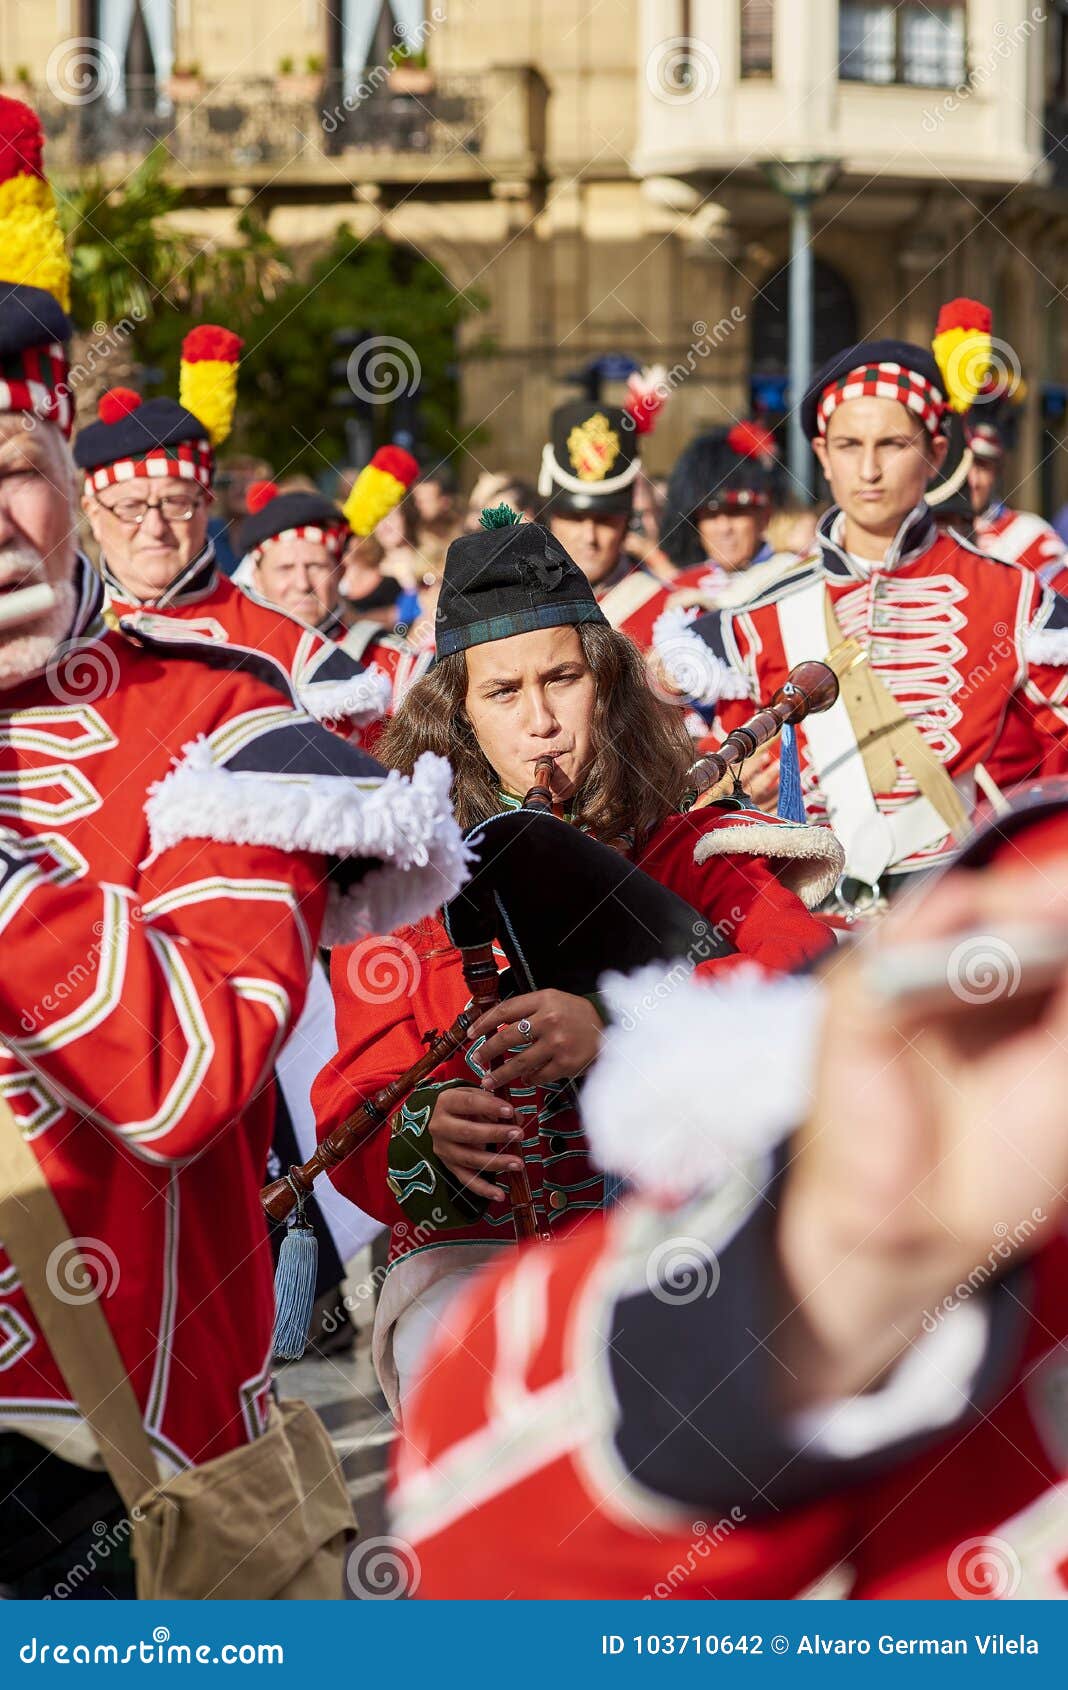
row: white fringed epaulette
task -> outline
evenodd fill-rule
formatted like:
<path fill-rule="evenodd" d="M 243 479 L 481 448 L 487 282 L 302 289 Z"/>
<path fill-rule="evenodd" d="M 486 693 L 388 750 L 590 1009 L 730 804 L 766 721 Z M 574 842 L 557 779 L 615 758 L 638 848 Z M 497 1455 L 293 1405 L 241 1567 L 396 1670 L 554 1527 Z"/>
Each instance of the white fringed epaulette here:
<path fill-rule="evenodd" d="M 392 697 L 392 687 L 388 676 L 380 669 L 372 667 L 349 677 L 333 680 L 316 681 L 313 677 L 302 680 L 297 688 L 298 705 L 318 721 L 347 721 L 359 727 L 379 720 L 387 713 Z"/>
<path fill-rule="evenodd" d="M 254 845 L 375 864 L 357 877 L 331 883 L 321 942 L 328 947 L 412 923 L 432 913 L 467 883 L 470 857 L 452 812 L 450 797 L 452 776 L 448 760 L 427 752 L 418 759 L 410 779 L 395 771 L 384 772 L 368 758 L 362 774 L 301 773 L 294 767 L 274 773 L 258 768 L 235 769 L 218 760 L 210 740 L 201 737 L 185 745 L 174 768 L 150 789 L 145 805 L 152 856 L 187 839 L 211 839 L 223 843 Z M 338 756 L 348 748 L 339 742 Z"/>
<path fill-rule="evenodd" d="M 599 987 L 611 1014 L 600 1054 L 585 1082 L 582 1117 L 594 1162 L 646 1195 L 678 1201 L 722 1185 L 735 1169 L 763 1155 L 806 1118 L 811 1102 L 823 998 L 821 988 L 809 978 L 767 976 L 755 965 L 741 965 L 719 981 L 675 981 L 675 970 L 654 965 L 629 976 L 607 975 Z"/>

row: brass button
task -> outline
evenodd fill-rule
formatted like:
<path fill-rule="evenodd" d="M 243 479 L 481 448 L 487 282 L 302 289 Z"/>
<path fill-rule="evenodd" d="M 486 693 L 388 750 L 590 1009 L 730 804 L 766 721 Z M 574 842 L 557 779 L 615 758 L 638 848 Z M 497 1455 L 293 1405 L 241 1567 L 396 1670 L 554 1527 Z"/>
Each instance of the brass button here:
<path fill-rule="evenodd" d="M 549 1202 L 550 1208 L 558 1212 L 564 1210 L 567 1206 L 567 1197 L 561 1191 L 553 1191 L 549 1197 Z"/>
<path fill-rule="evenodd" d="M 567 1147 L 567 1141 L 562 1135 L 554 1134 L 549 1137 L 549 1148 L 551 1153 L 556 1154 L 563 1153 Z"/>

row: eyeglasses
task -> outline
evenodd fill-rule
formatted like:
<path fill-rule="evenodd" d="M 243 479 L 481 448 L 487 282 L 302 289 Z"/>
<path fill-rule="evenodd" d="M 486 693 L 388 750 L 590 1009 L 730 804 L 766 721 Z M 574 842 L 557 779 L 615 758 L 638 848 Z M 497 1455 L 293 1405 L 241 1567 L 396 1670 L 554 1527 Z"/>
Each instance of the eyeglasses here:
<path fill-rule="evenodd" d="M 191 520 L 204 502 L 188 494 L 166 496 L 157 501 L 122 500 L 111 506 L 98 500 L 99 506 L 122 523 L 134 526 L 141 525 L 151 509 L 159 509 L 165 520 L 169 522 L 185 522 Z"/>

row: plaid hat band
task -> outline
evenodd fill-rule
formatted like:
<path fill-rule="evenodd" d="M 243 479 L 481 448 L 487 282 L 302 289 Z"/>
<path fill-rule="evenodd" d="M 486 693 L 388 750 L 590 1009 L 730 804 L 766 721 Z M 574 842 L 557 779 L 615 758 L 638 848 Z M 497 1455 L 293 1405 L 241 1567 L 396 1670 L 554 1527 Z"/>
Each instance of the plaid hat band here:
<path fill-rule="evenodd" d="M 206 439 L 198 441 L 184 441 L 167 447 L 157 446 L 141 455 L 121 458 L 86 472 L 84 487 L 87 494 L 116 484 L 140 478 L 170 478 L 195 481 L 206 489 L 211 489 L 214 470 L 214 453 Z"/>
<path fill-rule="evenodd" d="M 928 433 L 935 436 L 940 430 L 947 402 L 941 390 L 916 371 L 898 363 L 882 362 L 859 366 L 839 377 L 825 388 L 820 398 L 816 415 L 817 428 L 821 436 L 826 434 L 829 418 L 839 405 L 849 400 L 866 397 L 884 398 L 899 403 L 919 418 Z"/>
<path fill-rule="evenodd" d="M 74 408 L 68 379 L 69 366 L 64 347 L 58 341 L 44 346 L 29 346 L 0 358 L 0 413 L 27 413 L 39 419 L 55 423 L 68 439 L 73 428 Z"/>
<path fill-rule="evenodd" d="M 346 526 L 327 527 L 311 524 L 291 526 L 268 537 L 248 550 L 246 557 L 253 563 L 258 562 L 268 547 L 278 541 L 289 540 L 304 540 L 324 547 L 335 560 L 341 557 L 352 531 Z"/>

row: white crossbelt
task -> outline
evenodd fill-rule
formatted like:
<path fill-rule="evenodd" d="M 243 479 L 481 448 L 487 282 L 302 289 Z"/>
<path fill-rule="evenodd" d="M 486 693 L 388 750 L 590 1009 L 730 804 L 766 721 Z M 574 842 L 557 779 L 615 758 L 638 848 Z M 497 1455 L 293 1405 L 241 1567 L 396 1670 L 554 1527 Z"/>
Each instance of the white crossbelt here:
<path fill-rule="evenodd" d="M 841 697 L 826 713 L 806 717 L 804 728 L 809 754 L 815 769 L 832 828 L 846 853 L 845 874 L 874 886 L 888 869 L 947 837 L 950 829 L 935 807 L 924 795 L 888 812 L 880 811 L 870 786 L 853 724 Z M 788 668 L 808 660 L 826 661 L 829 648 L 823 583 L 819 581 L 779 600 L 778 611 Z M 971 778 L 955 783 L 966 808 L 970 810 L 975 798 Z"/>

